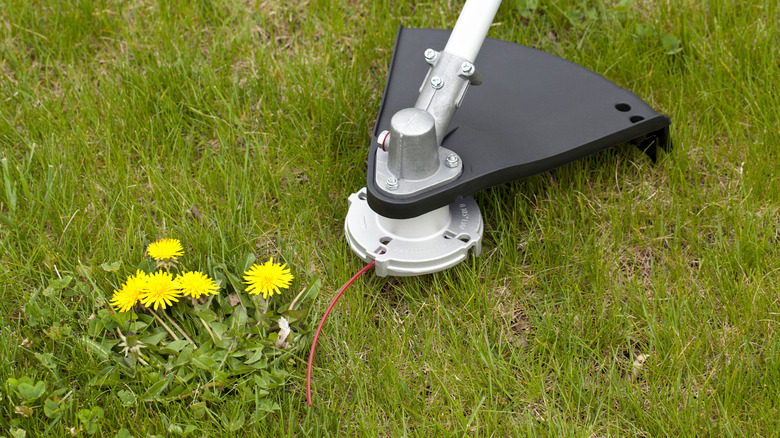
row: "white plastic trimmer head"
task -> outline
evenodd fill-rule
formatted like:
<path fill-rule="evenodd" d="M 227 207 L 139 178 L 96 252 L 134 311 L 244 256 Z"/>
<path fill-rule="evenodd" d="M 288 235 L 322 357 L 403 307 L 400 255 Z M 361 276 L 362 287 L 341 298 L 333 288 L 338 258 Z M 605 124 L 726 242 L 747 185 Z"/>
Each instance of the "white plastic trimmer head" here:
<path fill-rule="evenodd" d="M 440 271 L 453 266 L 467 258 L 469 250 L 473 249 L 475 255 L 480 255 L 483 230 L 483 223 L 479 209 L 474 199 L 470 197 L 411 219 L 392 219 L 380 216 L 368 206 L 365 187 L 348 198 L 350 205 L 345 224 L 346 237 L 354 252 L 366 262 L 375 261 L 375 273 L 380 276 L 412 276 Z"/>

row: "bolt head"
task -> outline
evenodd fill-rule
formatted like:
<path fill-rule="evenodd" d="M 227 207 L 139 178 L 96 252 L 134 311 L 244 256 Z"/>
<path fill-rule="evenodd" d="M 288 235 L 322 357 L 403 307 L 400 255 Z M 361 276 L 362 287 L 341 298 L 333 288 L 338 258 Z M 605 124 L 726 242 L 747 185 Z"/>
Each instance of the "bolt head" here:
<path fill-rule="evenodd" d="M 469 76 L 473 74 L 474 72 L 474 65 L 469 62 L 463 62 L 461 66 L 461 71 L 463 75 Z"/>
<path fill-rule="evenodd" d="M 438 53 L 434 50 L 430 48 L 429 48 L 425 50 L 424 54 L 426 61 L 431 62 L 435 61 L 438 57 Z"/>
<path fill-rule="evenodd" d="M 386 144 L 389 137 L 390 131 L 386 130 L 385 130 L 381 132 L 377 138 L 377 145 L 378 143 L 380 149 L 383 150 L 387 150 L 387 146 Z"/>
<path fill-rule="evenodd" d="M 396 177 L 392 176 L 387 179 L 386 184 L 388 190 L 396 190 L 398 187 L 398 180 Z"/>
<path fill-rule="evenodd" d="M 448 155 L 445 162 L 446 166 L 450 168 L 454 168 L 458 166 L 459 164 L 459 157 L 458 155 L 453 153 Z"/>
<path fill-rule="evenodd" d="M 435 89 L 439 89 L 443 87 L 444 83 L 443 79 L 439 76 L 435 76 L 431 78 L 430 82 L 431 86 Z"/>

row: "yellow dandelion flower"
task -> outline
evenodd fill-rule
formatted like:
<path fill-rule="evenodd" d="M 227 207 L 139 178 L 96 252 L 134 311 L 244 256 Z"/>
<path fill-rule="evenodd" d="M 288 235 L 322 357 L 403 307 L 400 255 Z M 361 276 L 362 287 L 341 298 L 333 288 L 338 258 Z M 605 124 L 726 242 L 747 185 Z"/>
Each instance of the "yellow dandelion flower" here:
<path fill-rule="evenodd" d="M 147 276 L 145 272 L 138 270 L 135 275 L 130 275 L 119 291 L 114 291 L 113 299 L 110 302 L 113 307 L 119 312 L 127 312 L 137 303 L 146 286 Z"/>
<path fill-rule="evenodd" d="M 191 271 L 177 276 L 176 280 L 181 288 L 183 295 L 197 299 L 204 295 L 212 295 L 217 293 L 219 289 L 218 285 L 209 276 L 197 271 Z"/>
<path fill-rule="evenodd" d="M 181 286 L 173 278 L 172 274 L 162 271 L 158 271 L 147 277 L 146 287 L 140 296 L 140 300 L 143 305 L 147 307 L 153 307 L 156 311 L 160 306 L 164 309 L 171 305 L 173 302 L 177 302 L 181 292 Z"/>
<path fill-rule="evenodd" d="M 149 245 L 147 252 L 151 257 L 159 261 L 168 261 L 182 255 L 183 253 L 183 248 L 181 242 L 176 239 L 162 239 Z"/>
<path fill-rule="evenodd" d="M 256 295 L 262 293 L 265 300 L 275 294 L 280 294 L 280 288 L 288 288 L 294 277 L 290 274 L 286 264 L 273 263 L 273 257 L 267 263 L 260 265 L 255 264 L 248 270 L 244 274 L 244 281 L 250 286 L 246 289 L 248 293 Z"/>

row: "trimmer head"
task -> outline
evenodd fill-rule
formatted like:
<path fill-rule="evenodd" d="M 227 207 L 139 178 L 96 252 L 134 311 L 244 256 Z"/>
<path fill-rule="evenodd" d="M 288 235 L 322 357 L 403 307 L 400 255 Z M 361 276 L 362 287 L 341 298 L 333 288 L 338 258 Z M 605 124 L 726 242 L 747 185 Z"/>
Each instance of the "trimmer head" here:
<path fill-rule="evenodd" d="M 354 252 L 365 261 L 375 260 L 377 275 L 406 276 L 441 271 L 465 259 L 470 248 L 480 254 L 483 222 L 472 194 L 492 186 L 543 172 L 624 142 L 638 145 L 655 161 L 657 145 L 669 149 L 669 118 L 657 112 L 637 96 L 591 71 L 559 57 L 524 46 L 487 38 L 479 51 L 479 63 L 450 54 L 450 30 L 399 29 L 383 99 L 374 130 L 374 142 L 380 146 L 369 149 L 367 186 L 351 196 L 345 226 L 346 236 Z M 470 85 L 479 86 L 463 101 Z"/>
<path fill-rule="evenodd" d="M 472 249 L 477 257 L 481 252 L 481 242 L 483 231 L 483 222 L 478 206 L 473 198 L 469 197 L 411 219 L 392 219 L 378 215 L 368 206 L 365 187 L 348 198 L 350 206 L 345 225 L 346 236 L 354 252 L 366 262 L 375 260 L 375 271 L 378 276 L 411 276 L 441 271 L 457 264 L 464 260 Z"/>

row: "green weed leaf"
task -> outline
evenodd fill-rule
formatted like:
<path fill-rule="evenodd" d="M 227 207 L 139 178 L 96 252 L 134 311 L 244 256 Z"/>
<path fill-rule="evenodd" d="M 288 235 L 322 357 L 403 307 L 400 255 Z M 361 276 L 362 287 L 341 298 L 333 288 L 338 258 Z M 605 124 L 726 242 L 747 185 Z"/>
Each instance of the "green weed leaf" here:
<path fill-rule="evenodd" d="M 15 213 L 17 205 L 16 184 L 12 184 L 7 159 L 3 157 L 0 161 L 2 163 L 3 173 L 5 188 L 6 198 L 12 215 Z"/>
<path fill-rule="evenodd" d="M 238 411 L 237 415 L 235 415 L 230 418 L 228 418 L 226 414 L 222 413 L 222 421 L 225 428 L 232 432 L 236 432 L 242 428 L 245 422 L 245 415 L 242 411 Z"/>
<path fill-rule="evenodd" d="M 628 11 L 633 4 L 635 0 L 620 0 L 618 4 L 613 9 L 617 12 L 624 12 Z"/>
<path fill-rule="evenodd" d="M 167 332 L 162 331 L 143 338 L 140 341 L 145 344 L 149 345 L 156 346 L 164 339 L 169 336 Z"/>
<path fill-rule="evenodd" d="M 60 404 L 53 400 L 47 399 L 44 404 L 44 413 L 46 417 L 51 418 L 60 417 L 64 409 L 60 405 Z"/>
<path fill-rule="evenodd" d="M 185 346 L 190 345 L 190 342 L 186 340 L 180 340 L 176 341 L 173 341 L 166 344 L 161 348 L 160 352 L 164 354 L 176 354 L 180 353 Z"/>
<path fill-rule="evenodd" d="M 91 280 L 92 268 L 89 266 L 79 264 L 77 267 L 77 272 L 82 276 L 88 279 L 89 280 Z"/>
<path fill-rule="evenodd" d="M 155 270 L 155 263 L 149 259 L 145 259 L 137 265 L 137 269 L 148 274 L 152 274 Z"/>
<path fill-rule="evenodd" d="M 673 55 L 678 53 L 682 51 L 682 47 L 680 39 L 676 35 L 667 34 L 662 37 L 662 45 L 666 55 Z"/>
<path fill-rule="evenodd" d="M 16 391 L 21 398 L 27 401 L 30 401 L 36 399 L 44 394 L 46 390 L 46 385 L 44 381 L 39 381 L 34 385 L 26 381 L 18 384 Z"/>
<path fill-rule="evenodd" d="M 26 430 L 19 428 L 15 428 L 17 429 L 10 429 L 9 432 L 12 438 L 26 438 Z"/>
<path fill-rule="evenodd" d="M 294 310 L 290 310 L 282 313 L 282 316 L 284 316 L 290 324 L 294 323 L 303 319 L 307 316 L 309 312 L 309 308 L 308 308 Z"/>
<path fill-rule="evenodd" d="M 124 406 L 131 406 L 135 404 L 137 400 L 135 394 L 130 391 L 126 390 L 121 390 L 117 392 L 117 396 L 121 401 Z"/>
<path fill-rule="evenodd" d="M 177 435 L 181 436 L 185 436 L 190 434 L 196 430 L 196 426 L 190 424 L 183 427 L 180 424 L 173 423 L 168 426 L 167 431 L 168 433 Z"/>
<path fill-rule="evenodd" d="M 233 287 L 235 291 L 239 292 L 243 292 L 245 290 L 245 286 L 237 276 L 229 272 L 224 273 L 226 274 L 228 280 Z"/>
<path fill-rule="evenodd" d="M 245 256 L 243 263 L 242 269 L 240 271 L 243 276 L 243 273 L 250 269 L 252 265 L 256 262 L 256 256 L 252 253 L 247 253 Z"/>
<path fill-rule="evenodd" d="M 33 354 L 39 362 L 46 368 L 56 376 L 58 375 L 57 364 L 52 353 L 37 353 L 37 352 Z"/>
<path fill-rule="evenodd" d="M 158 381 L 148 388 L 143 398 L 146 400 L 157 399 L 167 387 L 171 381 L 168 379 Z"/>
<path fill-rule="evenodd" d="M 55 290 L 61 290 L 68 286 L 71 282 L 73 277 L 69 276 L 65 276 L 60 279 L 55 279 L 50 281 L 49 283 L 49 287 Z"/>
<path fill-rule="evenodd" d="M 243 363 L 248 364 L 252 364 L 258 361 L 264 357 L 264 353 L 262 348 L 260 348 L 255 351 L 256 352 Z"/>
<path fill-rule="evenodd" d="M 102 360 L 106 360 L 110 357 L 111 353 L 110 347 L 105 346 L 98 342 L 86 336 L 80 338 L 81 341 L 88 350 L 99 356 Z"/>
<path fill-rule="evenodd" d="M 270 400 L 266 399 L 260 399 L 257 405 L 258 412 L 269 413 L 279 411 L 281 408 L 279 404 Z"/>
<path fill-rule="evenodd" d="M 117 262 L 109 263 L 104 263 L 100 265 L 103 270 L 109 272 L 114 272 L 118 271 L 121 265 L 121 261 L 115 261 Z"/>
<path fill-rule="evenodd" d="M 200 419 L 198 418 L 203 418 L 206 414 L 207 409 L 206 404 L 205 402 L 200 402 L 192 405 L 191 407 L 193 414 L 194 417 Z"/>
<path fill-rule="evenodd" d="M 128 429 L 124 428 L 122 428 L 116 433 L 115 438 L 135 438 L 129 431 Z"/>
<path fill-rule="evenodd" d="M 539 0 L 515 0 L 514 4 L 516 9 L 520 12 L 521 16 L 526 18 L 530 18 L 538 8 Z"/>
<path fill-rule="evenodd" d="M 99 430 L 101 421 L 104 416 L 104 410 L 100 407 L 94 407 L 90 409 L 82 409 L 78 412 L 77 416 L 85 430 L 90 435 L 95 435 Z"/>
<path fill-rule="evenodd" d="M 303 303 L 313 302 L 318 296 L 322 285 L 322 281 L 320 278 L 316 278 L 304 292 L 291 303 L 293 310 L 299 309 Z M 288 308 L 291 306 L 282 306 L 282 308 Z"/>
<path fill-rule="evenodd" d="M 191 361 L 192 364 L 201 369 L 207 371 L 211 371 L 215 370 L 217 365 L 216 361 L 210 357 L 206 356 L 199 356 L 197 357 L 193 357 Z"/>

